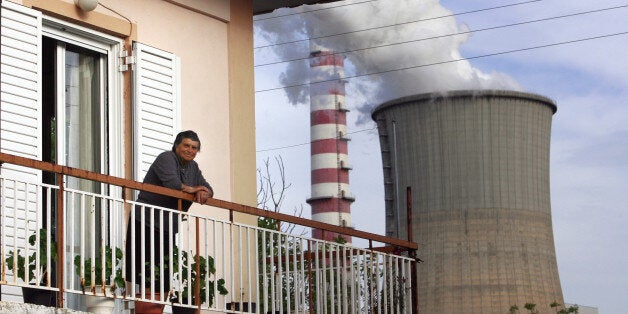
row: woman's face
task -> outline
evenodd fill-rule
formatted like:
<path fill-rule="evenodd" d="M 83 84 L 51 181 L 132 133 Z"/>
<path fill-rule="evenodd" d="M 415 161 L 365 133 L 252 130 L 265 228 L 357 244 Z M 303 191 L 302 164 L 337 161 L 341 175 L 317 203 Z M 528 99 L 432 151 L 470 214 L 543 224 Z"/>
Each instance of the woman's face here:
<path fill-rule="evenodd" d="M 178 144 L 175 148 L 175 153 L 182 161 L 187 162 L 192 161 L 195 157 L 198 152 L 200 143 L 198 141 L 194 141 L 188 138 L 184 138 L 181 143 Z"/>

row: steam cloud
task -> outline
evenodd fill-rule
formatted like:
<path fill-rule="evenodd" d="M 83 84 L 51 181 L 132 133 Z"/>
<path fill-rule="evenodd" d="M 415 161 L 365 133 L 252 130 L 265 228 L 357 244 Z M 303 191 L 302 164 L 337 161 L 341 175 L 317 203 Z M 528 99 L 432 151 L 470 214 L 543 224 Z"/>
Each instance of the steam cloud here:
<path fill-rule="evenodd" d="M 485 73 L 474 67 L 467 61 L 443 63 L 447 61 L 461 59 L 460 46 L 469 38 L 469 34 L 450 36 L 445 35 L 469 31 L 465 25 L 459 25 L 450 11 L 440 5 L 439 0 L 379 0 L 312 12 L 304 12 L 358 1 L 343 1 L 325 5 L 304 6 L 294 9 L 281 9 L 263 18 L 297 12 L 305 13 L 261 20 L 255 23 L 257 33 L 269 42 L 278 43 L 296 41 L 312 37 L 315 43 L 301 41 L 291 44 L 271 46 L 279 60 L 303 59 L 288 63 L 280 76 L 281 85 L 290 86 L 308 83 L 310 43 L 321 46 L 345 57 L 345 69 L 351 91 L 347 100 L 354 99 L 354 105 L 361 114 L 359 121 L 369 120 L 372 109 L 385 101 L 414 94 L 465 89 L 498 89 L 521 90 L 520 85 L 511 77 L 502 73 Z M 284 88 L 289 100 L 294 105 L 308 103 L 309 89 L 306 85 Z M 256 58 L 266 55 L 258 50 Z M 393 27 L 383 27 L 391 24 L 401 24 Z M 442 63 L 434 66 L 423 66 L 434 63 Z M 434 39 L 422 40 L 420 39 L 442 36 Z M 328 36 L 340 33 L 349 33 L 344 35 Z M 383 46 L 371 49 L 365 48 Z M 407 22 L 422 20 L 414 23 Z M 361 103 L 355 104 L 356 99 Z"/>

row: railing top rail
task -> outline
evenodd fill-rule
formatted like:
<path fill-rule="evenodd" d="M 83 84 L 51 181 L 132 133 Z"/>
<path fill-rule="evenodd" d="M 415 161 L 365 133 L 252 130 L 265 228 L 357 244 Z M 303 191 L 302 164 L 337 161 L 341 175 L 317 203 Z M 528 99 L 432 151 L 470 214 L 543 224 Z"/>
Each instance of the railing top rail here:
<path fill-rule="evenodd" d="M 8 163 L 54 173 L 76 177 L 118 186 L 125 188 L 150 192 L 169 196 L 191 201 L 194 201 L 193 195 L 180 191 L 127 179 L 106 175 L 66 166 L 59 165 L 4 153 L 0 153 L 0 163 Z M 281 221 L 332 232 L 387 244 L 407 250 L 415 250 L 419 248 L 416 243 L 349 228 L 334 225 L 276 212 L 261 209 L 254 207 L 218 199 L 212 198 L 206 202 L 206 205 L 212 206 L 247 214 L 274 219 Z"/>

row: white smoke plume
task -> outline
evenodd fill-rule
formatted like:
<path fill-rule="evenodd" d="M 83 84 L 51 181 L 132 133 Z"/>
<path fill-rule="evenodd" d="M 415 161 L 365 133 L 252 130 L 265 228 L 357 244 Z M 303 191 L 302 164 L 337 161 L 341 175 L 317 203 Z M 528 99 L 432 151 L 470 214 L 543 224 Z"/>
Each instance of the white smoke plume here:
<path fill-rule="evenodd" d="M 450 10 L 441 6 L 438 0 L 381 0 L 368 2 L 348 0 L 324 5 L 304 6 L 294 9 L 283 9 L 261 17 L 256 23 L 257 33 L 269 42 L 277 43 L 294 42 L 290 44 L 272 46 L 256 50 L 256 58 L 260 58 L 263 49 L 272 49 L 280 60 L 300 60 L 288 63 L 280 77 L 290 102 L 295 105 L 308 102 L 308 90 L 307 83 L 309 67 L 308 59 L 310 43 L 302 39 L 310 38 L 315 43 L 345 57 L 345 67 L 351 91 L 360 95 L 347 95 L 348 99 L 362 99 L 363 103 L 353 105 L 363 114 L 360 120 L 370 119 L 372 109 L 383 102 L 397 98 L 421 93 L 468 89 L 498 89 L 521 90 L 520 85 L 511 77 L 502 73 L 485 73 L 474 67 L 466 60 L 454 62 L 447 61 L 462 59 L 459 46 L 469 39 L 470 34 L 444 36 L 468 31 L 467 27 L 458 23 Z M 292 14 L 284 17 L 270 18 L 267 17 Z M 329 36 L 340 33 L 348 33 L 343 35 Z"/>

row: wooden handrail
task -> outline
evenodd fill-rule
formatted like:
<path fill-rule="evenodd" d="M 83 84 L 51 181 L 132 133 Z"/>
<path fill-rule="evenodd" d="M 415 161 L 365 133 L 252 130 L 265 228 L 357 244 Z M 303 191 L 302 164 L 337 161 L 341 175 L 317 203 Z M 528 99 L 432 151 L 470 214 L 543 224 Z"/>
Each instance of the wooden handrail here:
<path fill-rule="evenodd" d="M 0 163 L 8 163 L 40 170 L 99 182 L 119 186 L 125 188 L 150 192 L 182 199 L 190 201 L 194 201 L 194 196 L 188 193 L 159 186 L 139 182 L 127 179 L 106 175 L 66 166 L 59 165 L 4 153 L 0 153 Z M 407 250 L 411 251 L 419 249 L 416 243 L 349 228 L 311 220 L 303 218 L 261 209 L 254 207 L 213 198 L 211 198 L 204 204 L 216 207 L 247 214 L 274 219 L 281 221 L 355 237 L 366 239 L 398 247 L 402 250 Z"/>

